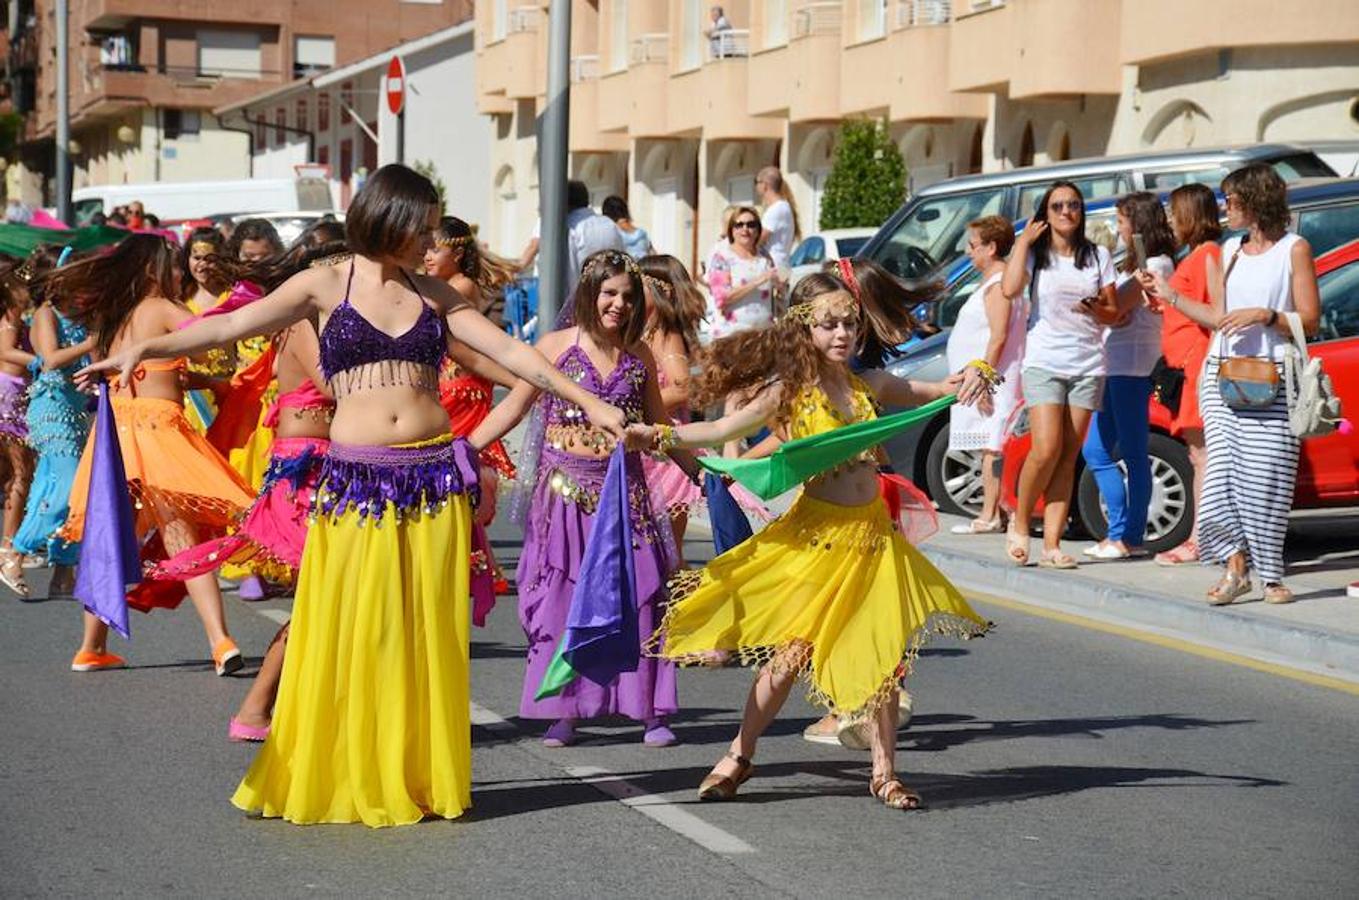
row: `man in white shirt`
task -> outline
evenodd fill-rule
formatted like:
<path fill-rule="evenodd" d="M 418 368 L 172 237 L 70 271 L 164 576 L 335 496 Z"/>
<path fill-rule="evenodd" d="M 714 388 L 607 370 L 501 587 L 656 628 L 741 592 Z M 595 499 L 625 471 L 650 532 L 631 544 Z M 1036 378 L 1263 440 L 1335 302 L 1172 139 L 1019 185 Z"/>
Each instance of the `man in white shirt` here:
<path fill-rule="evenodd" d="M 756 177 L 756 190 L 764 210 L 761 220 L 762 229 L 761 244 L 769 254 L 779 272 L 786 272 L 797 231 L 796 212 L 783 194 L 783 180 L 778 167 L 770 166 L 760 170 Z"/>
<path fill-rule="evenodd" d="M 724 13 L 723 6 L 712 6 L 710 13 L 710 20 L 713 26 L 705 32 L 709 40 L 711 59 L 717 59 L 731 55 L 731 48 L 723 46 L 722 32 L 732 30 L 732 26 Z"/>

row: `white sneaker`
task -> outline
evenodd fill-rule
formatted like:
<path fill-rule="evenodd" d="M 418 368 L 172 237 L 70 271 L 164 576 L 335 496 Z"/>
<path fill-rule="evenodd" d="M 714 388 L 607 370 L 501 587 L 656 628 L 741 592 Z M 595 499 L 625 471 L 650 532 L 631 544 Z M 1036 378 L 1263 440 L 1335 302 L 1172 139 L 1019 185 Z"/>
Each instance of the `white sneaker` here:
<path fill-rule="evenodd" d="M 1082 550 L 1082 554 L 1087 557 L 1100 560 L 1119 560 L 1127 558 L 1131 555 L 1112 544 L 1098 543 L 1087 547 Z"/>
<path fill-rule="evenodd" d="M 1352 582 L 1347 587 L 1347 597 L 1359 599 L 1359 582 Z"/>

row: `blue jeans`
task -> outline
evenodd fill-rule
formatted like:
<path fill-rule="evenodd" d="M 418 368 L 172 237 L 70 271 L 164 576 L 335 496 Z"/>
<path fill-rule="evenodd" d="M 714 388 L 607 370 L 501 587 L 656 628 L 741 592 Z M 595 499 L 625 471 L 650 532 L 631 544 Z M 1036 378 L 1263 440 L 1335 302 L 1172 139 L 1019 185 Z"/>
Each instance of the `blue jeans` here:
<path fill-rule="evenodd" d="M 1124 542 L 1131 547 L 1140 547 L 1144 543 L 1151 492 L 1151 471 L 1148 453 L 1149 425 L 1148 407 L 1152 389 L 1151 378 L 1136 376 L 1110 376 L 1106 379 L 1103 407 L 1094 413 L 1083 449 L 1083 456 L 1095 479 L 1108 512 L 1107 540 Z M 1121 458 L 1127 471 L 1126 483 L 1117 463 Z"/>

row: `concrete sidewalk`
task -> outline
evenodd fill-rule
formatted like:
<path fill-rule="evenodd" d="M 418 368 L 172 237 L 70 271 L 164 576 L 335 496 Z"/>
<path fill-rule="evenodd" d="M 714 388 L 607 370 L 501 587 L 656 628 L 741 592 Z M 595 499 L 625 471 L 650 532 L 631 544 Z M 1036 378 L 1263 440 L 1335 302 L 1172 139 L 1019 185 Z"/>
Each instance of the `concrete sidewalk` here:
<path fill-rule="evenodd" d="M 1359 579 L 1359 515 L 1295 518 L 1289 534 L 1287 581 L 1298 600 L 1282 607 L 1263 603 L 1259 583 L 1252 594 L 1227 607 L 1209 607 L 1202 598 L 1219 576 L 1219 569 L 1198 565 L 1163 568 L 1149 559 L 1110 562 L 1086 561 L 1075 571 L 1057 571 L 1011 565 L 1005 555 L 1003 535 L 958 536 L 948 529 L 967 520 L 951 516 L 940 516 L 940 532 L 921 545 L 922 551 L 963 589 L 1156 634 L 1278 665 L 1359 685 L 1359 600 L 1346 597 L 1346 585 Z M 702 541 L 710 535 L 703 516 L 691 520 L 688 539 Z M 1081 560 L 1080 550 L 1090 542 L 1065 541 L 1064 549 Z M 1041 539 L 1034 537 L 1031 558 L 1036 560 L 1041 548 Z M 779 498 L 770 505 L 780 512 L 787 504 Z M 693 545 L 685 554 L 696 561 L 700 557 Z"/>

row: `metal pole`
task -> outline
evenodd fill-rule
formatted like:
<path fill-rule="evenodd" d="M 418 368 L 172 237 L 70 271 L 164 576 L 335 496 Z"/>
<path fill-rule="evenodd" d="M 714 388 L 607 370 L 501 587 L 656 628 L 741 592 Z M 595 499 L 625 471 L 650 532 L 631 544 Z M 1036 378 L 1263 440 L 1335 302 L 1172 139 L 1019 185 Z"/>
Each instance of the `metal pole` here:
<path fill-rule="evenodd" d="M 396 115 L 396 162 L 405 165 L 405 111 L 403 106 L 402 111 Z"/>
<path fill-rule="evenodd" d="M 69 143 L 70 139 L 68 65 L 68 0 L 56 0 L 55 10 L 56 24 L 56 93 L 55 158 L 56 200 L 57 218 L 69 225 L 73 224 L 72 219 Z"/>
<path fill-rule="evenodd" d="M 567 282 L 567 244 L 566 223 L 567 205 L 571 0 L 551 0 L 548 25 L 549 30 L 547 88 L 546 103 L 541 120 L 539 151 L 540 220 L 539 266 L 540 274 L 537 335 L 543 335 L 554 327 Z"/>

